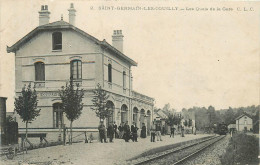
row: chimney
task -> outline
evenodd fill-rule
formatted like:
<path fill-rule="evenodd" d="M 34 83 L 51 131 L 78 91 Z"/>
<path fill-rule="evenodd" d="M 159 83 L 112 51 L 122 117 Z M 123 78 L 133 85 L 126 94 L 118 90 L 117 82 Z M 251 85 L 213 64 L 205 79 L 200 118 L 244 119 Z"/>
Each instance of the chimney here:
<path fill-rule="evenodd" d="M 112 45 L 118 50 L 123 53 L 123 38 L 124 36 L 122 34 L 122 30 L 114 30 L 114 32 L 112 36 Z"/>
<path fill-rule="evenodd" d="M 48 24 L 49 22 L 49 20 L 50 16 L 49 18 L 50 12 L 48 10 L 48 5 L 42 5 L 41 7 L 41 11 L 39 11 L 39 23 L 40 27 L 42 25 Z"/>
<path fill-rule="evenodd" d="M 70 5 L 70 8 L 68 9 L 69 13 L 69 23 L 74 26 L 75 26 L 75 19 L 76 13 L 75 15 L 76 11 L 74 8 L 74 4 L 72 2 Z"/>

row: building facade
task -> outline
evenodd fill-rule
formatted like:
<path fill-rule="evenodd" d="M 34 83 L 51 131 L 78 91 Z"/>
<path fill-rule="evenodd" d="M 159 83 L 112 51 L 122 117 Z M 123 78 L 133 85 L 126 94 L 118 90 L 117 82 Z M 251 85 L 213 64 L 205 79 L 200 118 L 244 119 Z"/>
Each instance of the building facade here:
<path fill-rule="evenodd" d="M 243 131 L 247 132 L 248 131 L 252 131 L 253 122 L 252 118 L 248 115 L 247 114 L 244 114 L 240 115 L 240 116 L 236 118 L 236 130 L 239 131 Z"/>
<path fill-rule="evenodd" d="M 39 26 L 30 32 L 25 36 L 10 47 L 7 47 L 7 51 L 15 53 L 15 90 L 17 97 L 25 84 L 30 84 L 35 85 L 39 101 L 38 106 L 41 110 L 40 115 L 29 126 L 30 130 L 35 131 L 40 128 L 46 131 L 57 131 L 59 127 L 69 126 L 69 123 L 61 109 L 61 100 L 58 92 L 72 77 L 74 82 L 79 84 L 81 88 L 85 90 L 83 100 L 84 106 L 80 118 L 72 123 L 75 130 L 96 130 L 99 120 L 96 116 L 95 112 L 91 110 L 93 90 L 99 83 L 103 90 L 107 91 L 109 98 L 107 103 L 114 113 L 109 119 L 106 119 L 106 123 L 116 122 L 118 124 L 128 121 L 129 123 L 136 122 L 139 129 L 142 123 L 146 124 L 149 131 L 153 113 L 154 99 L 134 91 L 132 87 L 132 78 L 131 67 L 138 66 L 136 62 L 123 54 L 123 35 L 121 30 L 115 30 L 112 36 L 112 46 L 105 40 L 101 41 L 74 26 L 75 24 L 75 10 L 72 3 L 69 9 L 69 23 L 63 21 L 62 17 L 60 21 L 49 23 L 50 12 L 48 10 L 48 6 L 42 6 L 39 12 Z M 26 125 L 16 116 L 21 131 Z"/>

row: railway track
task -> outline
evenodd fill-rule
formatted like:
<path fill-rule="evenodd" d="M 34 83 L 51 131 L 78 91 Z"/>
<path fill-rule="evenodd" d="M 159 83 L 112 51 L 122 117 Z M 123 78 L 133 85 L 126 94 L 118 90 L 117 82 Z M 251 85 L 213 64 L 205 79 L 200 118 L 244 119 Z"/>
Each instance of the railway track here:
<path fill-rule="evenodd" d="M 151 155 L 136 159 L 129 162 L 127 164 L 135 165 L 154 164 L 166 164 L 177 165 L 182 163 L 193 156 L 197 154 L 206 148 L 220 140 L 226 136 L 215 136 L 207 139 L 199 140 L 195 142 L 177 147 L 177 148 L 170 149 Z"/>

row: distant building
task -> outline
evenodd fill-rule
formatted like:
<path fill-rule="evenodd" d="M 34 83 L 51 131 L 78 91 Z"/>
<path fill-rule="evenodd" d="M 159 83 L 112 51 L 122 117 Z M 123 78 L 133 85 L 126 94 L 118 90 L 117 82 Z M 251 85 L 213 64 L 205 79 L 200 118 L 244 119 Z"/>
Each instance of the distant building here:
<path fill-rule="evenodd" d="M 181 125 L 184 126 L 186 125 L 184 124 L 186 121 L 187 126 L 184 128 L 196 127 L 195 126 L 195 113 L 194 111 L 190 111 L 183 109 L 181 115 L 183 119 L 181 121 Z M 190 127 L 189 126 L 190 123 Z"/>
<path fill-rule="evenodd" d="M 228 127 L 229 132 L 231 130 L 235 130 L 236 128 L 236 124 L 229 124 Z"/>
<path fill-rule="evenodd" d="M 168 117 L 167 113 L 161 109 L 158 109 L 154 111 L 154 115 L 153 115 L 155 122 L 156 120 L 158 124 L 158 122 L 162 125 L 164 125 L 166 120 Z"/>
<path fill-rule="evenodd" d="M 79 29 L 75 25 L 75 9 L 72 3 L 69 10 L 69 22 L 65 22 L 62 17 L 60 21 L 49 23 L 50 13 L 47 5 L 41 7 L 39 14 L 39 26 L 37 27 L 10 47 L 7 47 L 7 52 L 11 52 L 15 53 L 15 88 L 16 96 L 19 95 L 24 85 L 30 83 L 35 84 L 39 102 L 37 107 L 41 109 L 40 115 L 29 125 L 30 131 L 37 130 L 52 132 L 58 131 L 60 127 L 69 126 L 69 122 L 61 108 L 61 101 L 58 91 L 72 78 L 74 82 L 79 84 L 85 91 L 83 101 L 84 105 L 80 119 L 73 121 L 73 129 L 79 131 L 97 131 L 99 120 L 96 116 L 95 112 L 91 110 L 93 94 L 93 90 L 99 83 L 109 96 L 107 104 L 113 112 L 113 115 L 105 121 L 105 124 L 116 122 L 118 124 L 128 121 L 129 123 L 136 122 L 139 129 L 144 122 L 149 130 L 153 113 L 154 99 L 150 97 L 134 91 L 132 82 L 133 80 L 131 66 L 137 66 L 137 63 L 123 53 L 123 37 L 122 30 L 114 30 L 112 37 L 112 46 L 105 40 L 101 41 L 87 33 Z M 20 130 L 26 128 L 19 116 L 15 118 L 18 121 Z M 24 28 L 22 26 L 17 28 Z"/>
<path fill-rule="evenodd" d="M 156 123 L 158 123 L 163 127 L 164 125 L 165 132 L 163 133 L 167 133 L 169 132 L 169 128 L 166 122 L 166 121 L 168 117 L 168 113 L 161 109 L 156 109 L 158 110 L 154 110 L 154 116 L 153 114 L 154 118 L 154 121 L 155 119 Z"/>
<path fill-rule="evenodd" d="M 253 122 L 252 118 L 247 114 L 245 113 L 236 118 L 236 130 L 239 131 L 252 131 L 253 126 Z"/>
<path fill-rule="evenodd" d="M 163 119 L 167 119 L 168 117 L 167 113 L 161 109 L 158 109 L 154 111 L 154 117 L 156 120 L 161 119 L 159 120 Z"/>

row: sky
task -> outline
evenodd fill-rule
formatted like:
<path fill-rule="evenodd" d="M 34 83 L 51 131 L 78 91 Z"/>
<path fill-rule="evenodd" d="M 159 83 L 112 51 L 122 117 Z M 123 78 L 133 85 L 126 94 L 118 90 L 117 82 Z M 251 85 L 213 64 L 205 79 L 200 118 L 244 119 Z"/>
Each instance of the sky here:
<path fill-rule="evenodd" d="M 0 96 L 7 97 L 7 111 L 13 111 L 14 93 L 15 82 L 14 53 L 6 53 L 6 45 L 10 46 L 38 26 L 40 5 L 48 5 L 51 13 L 50 22 L 58 21 L 63 13 L 64 21 L 68 21 L 68 9 L 72 1 L 76 10 L 76 26 L 100 40 L 106 39 L 110 44 L 113 30 L 122 30 L 124 37 L 124 54 L 138 62 L 138 66 L 132 68 L 134 90 L 154 98 L 156 107 L 162 108 L 165 104 L 170 103 L 171 107 L 179 111 L 183 108 L 187 108 L 195 106 L 206 107 L 212 105 L 217 109 L 255 105 L 259 105 L 260 81 L 259 36 L 259 16 L 260 2 L 231 2 L 217 1 L 205 2 L 164 0 L 160 1 L 154 0 L 150 1 L 146 0 L 134 1 L 124 0 L 102 0 L 98 1 L 90 0 L 80 0 L 74 1 L 63 0 L 59 1 L 53 0 L 40 1 L 26 0 L 12 0 L 8 1 L 0 0 L 0 35 Z M 99 8 L 107 8 L 112 6 L 117 7 L 167 7 L 178 8 L 178 10 L 99 10 Z M 202 11 L 206 8 L 220 8 L 220 11 Z M 243 11 L 252 9 L 254 11 Z M 232 7 L 232 11 L 227 10 Z"/>

